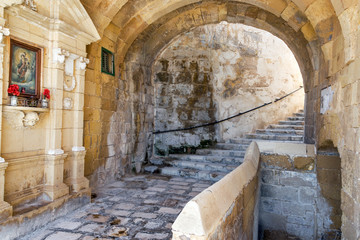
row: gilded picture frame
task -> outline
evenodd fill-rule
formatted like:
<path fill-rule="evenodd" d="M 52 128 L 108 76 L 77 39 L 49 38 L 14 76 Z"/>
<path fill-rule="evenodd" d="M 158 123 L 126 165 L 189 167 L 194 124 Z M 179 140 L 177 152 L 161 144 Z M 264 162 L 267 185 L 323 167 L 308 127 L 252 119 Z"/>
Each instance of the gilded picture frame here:
<path fill-rule="evenodd" d="M 13 39 L 10 39 L 10 62 L 9 85 L 15 84 L 19 85 L 20 97 L 32 98 L 30 97 L 40 98 L 41 64 L 41 48 Z"/>

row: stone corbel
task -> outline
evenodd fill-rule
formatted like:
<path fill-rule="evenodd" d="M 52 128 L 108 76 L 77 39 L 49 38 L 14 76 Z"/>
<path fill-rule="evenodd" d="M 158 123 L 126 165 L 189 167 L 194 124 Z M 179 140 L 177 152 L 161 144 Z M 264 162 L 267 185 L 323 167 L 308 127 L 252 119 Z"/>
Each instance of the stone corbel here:
<path fill-rule="evenodd" d="M 4 112 L 4 116 L 10 125 L 11 126 L 16 129 L 28 128 L 32 128 L 33 127 L 37 124 L 40 119 L 40 114 L 48 111 L 50 110 L 42 108 L 22 107 L 4 106 L 3 108 Z"/>
<path fill-rule="evenodd" d="M 4 36 L 9 36 L 10 34 L 10 30 L 7 28 L 3 28 L 5 27 L 0 26 L 0 44 L 2 43 Z"/>
<path fill-rule="evenodd" d="M 61 64 L 65 62 L 65 58 L 70 56 L 70 55 L 69 51 L 59 48 L 54 48 L 53 51 L 53 62 L 55 63 L 59 63 Z"/>
<path fill-rule="evenodd" d="M 76 62 L 76 69 L 81 70 L 85 70 L 87 65 L 88 63 L 89 65 L 90 60 L 87 58 L 83 57 L 79 57 Z"/>

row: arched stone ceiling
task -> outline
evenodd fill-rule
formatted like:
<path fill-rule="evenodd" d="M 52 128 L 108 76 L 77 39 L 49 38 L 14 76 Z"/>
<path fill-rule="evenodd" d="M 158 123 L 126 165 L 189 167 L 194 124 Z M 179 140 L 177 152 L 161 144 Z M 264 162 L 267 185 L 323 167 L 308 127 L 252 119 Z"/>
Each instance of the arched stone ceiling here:
<path fill-rule="evenodd" d="M 170 13 L 164 16 L 145 28 L 135 39 L 119 39 L 118 55 L 125 57 L 127 52 L 127 57 L 126 61 L 139 62 L 139 57 L 145 57 L 140 61 L 149 67 L 156 56 L 172 39 L 180 34 L 198 26 L 225 21 L 233 23 L 240 23 L 256 27 L 270 32 L 282 39 L 286 42 L 296 57 L 302 70 L 304 81 L 307 84 L 307 79 L 311 79 L 313 75 L 314 64 L 318 66 L 318 54 L 309 53 L 308 42 L 316 42 L 317 39 L 314 31 L 310 26 L 306 26 L 308 23 L 306 17 L 298 13 L 298 17 L 293 19 L 292 27 L 288 25 L 286 21 L 273 14 L 252 5 L 235 2 L 230 2 L 224 3 L 213 1 L 205 1 L 207 2 L 188 5 Z M 134 41 L 130 49 L 124 43 L 127 41 Z M 304 34 L 300 29 L 304 27 Z"/>

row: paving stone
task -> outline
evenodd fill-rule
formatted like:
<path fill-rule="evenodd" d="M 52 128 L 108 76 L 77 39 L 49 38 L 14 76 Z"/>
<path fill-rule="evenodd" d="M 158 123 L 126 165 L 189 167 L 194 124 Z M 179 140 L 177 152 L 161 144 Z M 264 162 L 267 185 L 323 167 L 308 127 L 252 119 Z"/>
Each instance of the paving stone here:
<path fill-rule="evenodd" d="M 180 213 L 181 209 L 178 209 L 170 208 L 163 207 L 159 209 L 160 214 L 161 213 L 176 214 Z"/>
<path fill-rule="evenodd" d="M 129 216 L 132 212 L 124 210 L 119 210 L 111 209 L 107 209 L 109 210 L 105 210 L 105 213 L 117 216 L 121 216 L 125 217 Z"/>
<path fill-rule="evenodd" d="M 73 230 L 77 228 L 83 224 L 80 222 L 65 221 L 63 222 L 58 223 L 60 224 L 55 225 L 54 229 L 55 228 L 58 228 L 70 230 Z"/>
<path fill-rule="evenodd" d="M 52 234 L 45 239 L 46 240 L 76 240 L 80 238 L 81 236 L 82 235 L 77 233 L 61 232 L 57 232 L 53 234 Z"/>
<path fill-rule="evenodd" d="M 165 233 L 154 233 L 150 234 L 146 233 L 137 233 L 135 237 L 136 238 L 147 240 L 148 239 L 165 239 L 167 238 L 169 234 Z"/>
<path fill-rule="evenodd" d="M 190 187 L 189 186 L 177 185 L 173 185 L 172 188 L 175 189 L 188 190 Z"/>
<path fill-rule="evenodd" d="M 201 193 L 199 192 L 191 192 L 187 195 L 194 197 L 199 194 Z"/>
<path fill-rule="evenodd" d="M 162 192 L 166 190 L 165 188 L 161 188 L 151 187 L 146 190 L 151 191 Z"/>
<path fill-rule="evenodd" d="M 108 216 L 104 216 L 97 214 L 93 214 L 89 216 L 85 219 L 87 220 L 100 223 L 104 223 L 108 221 L 109 217 Z"/>
<path fill-rule="evenodd" d="M 93 224 L 88 224 L 84 226 L 79 229 L 78 230 L 78 231 L 83 232 L 88 232 L 92 233 L 94 232 L 99 233 L 104 231 L 105 227 L 105 225 Z"/>
<path fill-rule="evenodd" d="M 145 228 L 152 229 L 158 229 L 162 226 L 163 222 L 148 222 L 145 226 Z"/>
<path fill-rule="evenodd" d="M 155 199 L 148 199 L 143 202 L 146 204 L 155 204 L 159 203 L 159 200 Z"/>
<path fill-rule="evenodd" d="M 153 219 L 157 217 L 157 214 L 149 213 L 141 212 L 137 212 L 133 214 L 132 217 L 143 218 L 149 219 Z"/>
<path fill-rule="evenodd" d="M 104 187 L 97 192 L 96 201 L 64 217 L 36 232 L 37 236 L 41 236 L 41 238 L 24 238 L 18 240 L 41 240 L 48 239 L 51 235 L 54 239 L 69 240 L 73 239 L 85 240 L 116 239 L 120 240 L 143 239 L 171 239 L 171 227 L 177 215 L 188 201 L 193 197 L 192 194 L 199 194 L 195 192 L 188 193 L 191 187 L 195 187 L 194 184 L 204 184 L 196 187 L 205 187 L 212 182 L 199 180 L 191 183 L 185 181 L 185 179 L 179 178 L 172 182 L 167 178 L 159 180 L 160 179 L 152 178 L 145 174 L 131 180 L 126 177 L 122 178 L 122 183 L 116 184 L 116 182 L 111 184 L 111 188 Z M 121 234 L 122 228 L 126 228 L 126 236 Z M 153 190 L 149 191 L 149 189 L 166 189 L 161 192 Z M 51 229 L 64 229 L 64 231 L 55 231 Z M 145 181 L 145 189 L 140 188 Z M 188 187 L 189 190 L 183 190 Z"/>
<path fill-rule="evenodd" d="M 202 188 L 196 187 L 197 188 L 192 188 L 192 191 L 197 192 L 201 192 L 207 188 L 206 186 L 206 188 Z"/>

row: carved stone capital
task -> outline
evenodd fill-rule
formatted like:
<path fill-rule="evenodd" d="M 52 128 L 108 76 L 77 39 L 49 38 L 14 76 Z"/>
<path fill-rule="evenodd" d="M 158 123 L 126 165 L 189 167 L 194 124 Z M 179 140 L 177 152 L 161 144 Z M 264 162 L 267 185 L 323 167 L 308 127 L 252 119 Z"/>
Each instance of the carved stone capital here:
<path fill-rule="evenodd" d="M 23 5 L 24 5 L 32 10 L 37 12 L 37 5 L 34 0 L 23 0 Z"/>
<path fill-rule="evenodd" d="M 3 28 L 5 27 L 0 26 L 0 44 L 2 43 L 4 36 L 9 36 L 10 34 L 10 30 L 7 28 Z"/>

